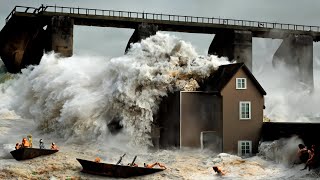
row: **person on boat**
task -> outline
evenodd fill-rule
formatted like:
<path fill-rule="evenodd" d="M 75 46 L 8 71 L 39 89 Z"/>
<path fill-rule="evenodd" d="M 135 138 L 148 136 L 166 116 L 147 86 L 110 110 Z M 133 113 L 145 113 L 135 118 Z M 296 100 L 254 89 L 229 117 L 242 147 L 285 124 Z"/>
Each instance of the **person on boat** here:
<path fill-rule="evenodd" d="M 299 148 L 297 154 L 299 158 L 300 162 L 305 163 L 306 163 L 309 158 L 309 153 L 305 145 L 301 144 L 299 144 L 298 147 Z"/>
<path fill-rule="evenodd" d="M 42 139 L 40 139 L 39 142 L 39 148 L 41 149 L 45 149 L 44 143 Z"/>
<path fill-rule="evenodd" d="M 126 165 L 133 167 L 138 167 L 138 164 L 134 163 L 133 164 L 129 163 Z"/>
<path fill-rule="evenodd" d="M 15 146 L 16 151 L 17 150 L 21 148 L 21 143 L 20 145 L 18 141 Z"/>
<path fill-rule="evenodd" d="M 27 139 L 29 143 L 29 147 L 32 148 L 32 135 L 30 133 L 27 137 Z"/>
<path fill-rule="evenodd" d="M 25 138 L 23 138 L 22 141 L 22 148 L 29 148 L 30 146 L 29 141 Z"/>
<path fill-rule="evenodd" d="M 217 166 L 214 166 L 212 167 L 215 172 L 219 175 L 221 176 L 226 174 L 226 172 L 224 172 L 221 168 Z"/>
<path fill-rule="evenodd" d="M 101 159 L 98 157 L 96 157 L 94 161 L 94 162 L 99 163 L 101 162 Z"/>
<path fill-rule="evenodd" d="M 58 148 L 54 142 L 52 142 L 51 146 L 51 150 L 58 150 Z"/>
<path fill-rule="evenodd" d="M 167 168 L 163 165 L 157 162 L 153 164 L 148 164 L 144 163 L 144 167 L 147 168 L 152 168 L 157 165 L 162 168 L 165 169 Z"/>

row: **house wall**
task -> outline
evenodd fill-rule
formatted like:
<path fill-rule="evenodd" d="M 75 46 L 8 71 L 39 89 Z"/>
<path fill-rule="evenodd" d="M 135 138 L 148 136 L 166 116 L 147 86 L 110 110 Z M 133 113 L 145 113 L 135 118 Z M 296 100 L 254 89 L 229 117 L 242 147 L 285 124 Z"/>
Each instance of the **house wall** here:
<path fill-rule="evenodd" d="M 256 153 L 258 149 L 258 145 L 261 129 L 263 122 L 263 114 L 264 98 L 254 84 L 248 77 L 242 68 L 241 68 L 228 83 L 224 88 L 221 93 L 223 97 L 223 151 L 237 153 L 238 151 L 238 140 L 252 140 L 252 152 Z M 251 120 L 240 120 L 239 113 L 239 101 L 251 101 Z M 236 90 L 236 78 L 247 78 L 247 89 L 241 90 Z"/>
<path fill-rule="evenodd" d="M 159 111 L 158 118 L 156 121 L 157 125 L 160 129 L 160 135 L 159 144 L 160 148 L 173 147 L 180 147 L 180 92 L 176 92 L 176 93 L 168 95 L 168 97 L 163 98 L 163 99 L 160 105 Z"/>
<path fill-rule="evenodd" d="M 222 136 L 222 114 L 221 107 L 222 109 L 221 102 L 222 104 L 221 96 L 216 95 L 212 93 L 200 92 L 181 92 L 180 98 L 181 106 L 181 123 L 180 121 L 181 129 L 181 138 L 180 142 L 182 147 L 186 147 L 201 148 L 200 136 L 202 131 L 216 131 L 218 136 L 221 138 Z M 223 140 L 220 138 L 220 142 Z"/>

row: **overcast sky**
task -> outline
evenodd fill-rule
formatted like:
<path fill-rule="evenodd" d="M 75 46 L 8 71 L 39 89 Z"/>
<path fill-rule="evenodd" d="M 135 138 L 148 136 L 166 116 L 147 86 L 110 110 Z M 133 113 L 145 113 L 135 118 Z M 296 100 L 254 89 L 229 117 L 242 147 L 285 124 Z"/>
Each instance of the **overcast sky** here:
<path fill-rule="evenodd" d="M 212 17 L 217 17 L 252 20 L 311 25 L 320 26 L 320 0 L 254 0 L 134 0 L 45 0 L 0 0 L 0 28 L 4 26 L 6 17 L 16 5 L 29 6 L 33 6 L 37 7 L 42 4 L 78 7 L 82 7 L 102 9 L 106 9 L 160 13 Z M 110 28 L 86 27 L 76 26 L 74 30 L 74 52 L 77 54 L 95 53 L 99 55 L 113 56 L 122 55 L 129 39 L 134 30 L 126 29 Z M 213 35 L 201 34 L 175 33 L 171 33 L 186 41 L 190 41 L 197 49 L 200 54 L 205 54 L 212 40 Z"/>

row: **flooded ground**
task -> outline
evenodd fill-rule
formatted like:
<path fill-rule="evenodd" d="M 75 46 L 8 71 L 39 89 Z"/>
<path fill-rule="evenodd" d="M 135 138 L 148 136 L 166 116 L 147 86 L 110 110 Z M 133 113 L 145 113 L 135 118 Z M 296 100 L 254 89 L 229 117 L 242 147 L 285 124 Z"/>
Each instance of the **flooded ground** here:
<path fill-rule="evenodd" d="M 154 162 L 156 161 L 164 163 L 168 169 L 162 172 L 147 176 L 131 178 L 129 179 L 217 179 L 221 178 L 234 179 L 280 179 L 319 178 L 317 171 L 299 171 L 303 168 L 303 164 L 292 167 L 287 167 L 283 165 L 261 159 L 260 157 L 254 157 L 246 159 L 242 159 L 239 157 L 228 154 L 220 154 L 216 156 L 213 154 L 196 151 L 158 151 L 160 152 L 139 154 L 136 163 L 141 165 L 145 162 Z M 70 178 L 79 179 L 107 179 L 104 177 L 96 176 L 82 173 L 80 164 L 75 159 L 80 158 L 92 160 L 99 154 L 105 154 L 105 158 L 102 158 L 103 162 L 116 163 L 120 155 L 118 152 L 111 152 L 92 150 L 85 150 L 76 146 L 72 146 L 73 151 L 65 152 L 66 148 L 61 148 L 61 151 L 55 154 L 24 161 L 17 161 L 13 159 L 1 159 L 0 179 L 66 179 Z M 218 165 L 228 173 L 222 177 L 217 176 L 212 170 L 212 165 Z M 127 154 L 127 158 L 123 158 L 125 163 L 131 162 L 135 154 Z"/>
<path fill-rule="evenodd" d="M 293 166 L 290 159 L 287 155 L 296 150 L 293 144 L 299 142 L 299 139 L 295 138 L 288 139 L 281 142 L 264 143 L 260 155 L 244 159 L 234 155 L 224 153 L 218 154 L 210 151 L 190 149 L 176 150 L 148 150 L 144 148 L 135 147 L 131 146 L 126 143 L 127 139 L 121 135 L 116 136 L 103 142 L 89 142 L 80 144 L 64 142 L 56 138 L 52 138 L 35 133 L 33 137 L 34 147 L 38 146 L 39 137 L 44 138 L 46 147 L 50 147 L 50 143 L 54 141 L 60 148 L 59 152 L 51 155 L 39 157 L 30 160 L 20 161 L 13 159 L 10 153 L 14 148 L 14 143 L 10 143 L 24 136 L 26 132 L 13 134 L 11 130 L 21 132 L 28 129 L 27 123 L 23 126 L 17 126 L 22 120 L 2 119 L 0 122 L 2 128 L 0 137 L 1 141 L 0 174 L 0 179 L 114 179 L 81 173 L 81 165 L 77 162 L 76 158 L 93 160 L 97 157 L 101 158 L 102 162 L 111 163 L 116 163 L 123 154 L 127 153 L 122 162 L 124 164 L 131 163 L 135 155 L 137 155 L 136 163 L 141 166 L 145 163 L 150 163 L 159 162 L 165 165 L 167 169 L 159 173 L 146 176 L 129 178 L 130 179 L 188 179 L 192 180 L 205 179 L 315 179 L 320 178 L 318 170 L 306 171 L 308 170 L 300 171 L 305 166 L 301 164 Z M 221 167 L 226 173 L 224 177 L 216 176 L 211 167 L 215 165 Z M 31 121 L 28 126 L 33 127 Z"/>

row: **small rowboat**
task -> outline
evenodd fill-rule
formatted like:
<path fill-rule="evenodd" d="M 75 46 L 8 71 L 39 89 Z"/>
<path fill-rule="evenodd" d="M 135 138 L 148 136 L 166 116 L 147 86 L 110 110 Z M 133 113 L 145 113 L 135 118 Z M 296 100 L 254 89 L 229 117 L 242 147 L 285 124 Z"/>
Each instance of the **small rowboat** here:
<path fill-rule="evenodd" d="M 137 167 L 129 166 L 119 165 L 104 163 L 99 163 L 97 162 L 80 159 L 76 158 L 82 166 L 83 167 L 82 172 L 97 175 L 113 177 L 127 178 L 129 177 L 146 175 L 162 171 L 165 169 L 153 168 Z"/>
<path fill-rule="evenodd" d="M 22 160 L 31 159 L 39 156 L 48 155 L 58 152 L 59 150 L 44 149 L 34 148 L 21 148 L 17 150 L 15 150 L 10 152 L 15 159 L 19 161 L 20 160 Z"/>

